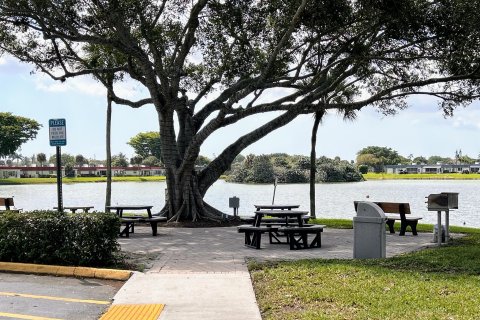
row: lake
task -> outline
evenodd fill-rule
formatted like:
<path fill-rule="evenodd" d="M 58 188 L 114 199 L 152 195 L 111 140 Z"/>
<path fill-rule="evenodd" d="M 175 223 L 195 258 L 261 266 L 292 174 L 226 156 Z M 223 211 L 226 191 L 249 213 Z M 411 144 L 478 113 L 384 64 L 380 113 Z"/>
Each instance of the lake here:
<path fill-rule="evenodd" d="M 451 211 L 450 220 L 451 225 L 463 225 L 473 227 L 480 227 L 480 220 L 478 216 L 478 209 L 480 205 L 480 181 L 456 180 L 386 180 L 384 181 L 369 181 L 353 183 L 340 183 L 316 184 L 316 204 L 318 217 L 350 219 L 355 216 L 353 201 L 358 200 L 402 202 L 410 202 L 412 215 L 423 217 L 425 223 L 436 223 L 436 212 L 426 211 L 425 197 L 432 193 L 449 192 L 459 192 L 459 209 Z M 272 202 L 273 192 L 273 185 L 253 185 L 229 183 L 219 179 L 209 190 L 205 198 L 207 202 L 226 213 L 232 214 L 233 210 L 228 207 L 228 198 L 235 196 L 240 198 L 240 215 L 253 215 L 254 204 L 264 203 L 268 204 Z M 154 212 L 158 212 L 164 206 L 166 182 L 118 182 L 112 184 L 112 204 L 143 204 L 154 205 Z M 44 209 L 52 209 L 57 203 L 56 184 L 43 184 L 39 185 L 0 185 L 0 197 L 14 196 L 16 206 L 25 210 Z M 96 210 L 101 211 L 104 206 L 105 196 L 105 183 L 80 183 L 63 185 L 64 205 L 94 205 Z M 309 210 L 309 184 L 279 184 L 276 189 L 275 203 L 301 204 L 301 209 Z"/>

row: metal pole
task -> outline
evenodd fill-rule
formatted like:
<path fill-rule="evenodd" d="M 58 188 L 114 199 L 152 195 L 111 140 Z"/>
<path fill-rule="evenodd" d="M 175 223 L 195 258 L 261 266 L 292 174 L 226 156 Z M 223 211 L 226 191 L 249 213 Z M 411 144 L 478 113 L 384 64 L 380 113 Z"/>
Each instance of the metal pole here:
<path fill-rule="evenodd" d="M 446 212 L 445 222 L 446 224 L 445 229 L 446 227 L 445 234 L 445 242 L 448 243 L 449 241 L 449 209 L 447 209 Z"/>
<path fill-rule="evenodd" d="M 272 201 L 272 206 L 274 203 L 275 195 L 277 183 L 278 182 L 278 178 L 275 178 L 274 183 L 274 189 Z"/>
<path fill-rule="evenodd" d="M 62 178 L 61 157 L 61 148 L 60 146 L 56 146 L 56 157 L 57 177 L 57 192 L 58 202 L 57 206 L 58 208 L 58 212 L 63 212 L 63 205 L 62 184 Z"/>
<path fill-rule="evenodd" d="M 441 211 L 437 211 L 437 240 L 438 246 L 441 246 L 442 242 L 442 233 L 441 216 Z"/>

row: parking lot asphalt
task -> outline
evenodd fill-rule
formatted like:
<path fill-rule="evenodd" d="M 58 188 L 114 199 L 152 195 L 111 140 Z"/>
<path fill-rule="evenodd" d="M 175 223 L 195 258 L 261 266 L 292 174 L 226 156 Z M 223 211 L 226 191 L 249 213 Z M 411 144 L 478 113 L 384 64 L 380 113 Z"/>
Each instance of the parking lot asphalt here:
<path fill-rule="evenodd" d="M 73 320 L 97 320 L 110 306 L 114 295 L 124 283 L 123 281 L 85 278 L 77 278 L 39 275 L 0 273 L 0 319 L 21 319 L 44 320 L 64 319 Z"/>

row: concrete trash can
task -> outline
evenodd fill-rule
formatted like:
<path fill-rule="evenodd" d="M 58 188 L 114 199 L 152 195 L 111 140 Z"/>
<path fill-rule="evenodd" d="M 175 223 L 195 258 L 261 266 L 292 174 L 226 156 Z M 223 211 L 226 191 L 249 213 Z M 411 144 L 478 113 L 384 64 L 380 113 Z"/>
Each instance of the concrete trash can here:
<path fill-rule="evenodd" d="M 386 233 L 385 229 L 386 219 L 384 212 L 379 206 L 371 202 L 358 202 L 357 209 L 357 216 L 353 218 L 354 236 L 354 247 L 353 258 L 386 258 Z"/>

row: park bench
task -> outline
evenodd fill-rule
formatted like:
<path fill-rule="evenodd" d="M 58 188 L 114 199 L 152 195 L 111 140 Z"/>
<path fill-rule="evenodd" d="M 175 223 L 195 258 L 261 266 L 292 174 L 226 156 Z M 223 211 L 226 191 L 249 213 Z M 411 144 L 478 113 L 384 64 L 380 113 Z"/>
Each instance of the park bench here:
<path fill-rule="evenodd" d="M 14 207 L 14 201 L 13 197 L 3 198 L 4 197 L 0 198 L 0 214 L 1 212 L 10 211 L 18 212 L 21 210 Z"/>
<path fill-rule="evenodd" d="M 382 202 L 373 202 L 381 208 L 386 215 L 386 223 L 389 228 L 390 233 L 394 234 L 395 232 L 394 227 L 395 221 L 400 220 L 401 224 L 399 236 L 404 236 L 406 231 L 406 227 L 410 226 L 413 235 L 417 235 L 417 228 L 418 220 L 422 219 L 421 217 L 417 217 L 405 216 L 411 214 L 410 207 L 409 203 Z M 356 210 L 358 201 L 354 201 L 355 210 Z"/>
<path fill-rule="evenodd" d="M 301 227 L 295 226 L 287 226 L 278 228 L 278 232 L 286 235 L 290 246 L 290 250 L 294 250 L 314 248 L 321 248 L 321 232 L 323 232 L 324 225 L 306 225 Z M 308 234 L 313 234 L 314 238 L 309 242 L 308 239 Z"/>

